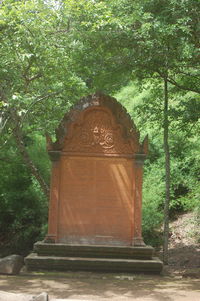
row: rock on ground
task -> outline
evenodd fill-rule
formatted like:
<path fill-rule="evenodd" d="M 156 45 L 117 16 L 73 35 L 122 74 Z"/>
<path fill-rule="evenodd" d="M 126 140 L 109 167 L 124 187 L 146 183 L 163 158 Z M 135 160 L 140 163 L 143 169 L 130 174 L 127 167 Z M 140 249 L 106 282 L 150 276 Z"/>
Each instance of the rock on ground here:
<path fill-rule="evenodd" d="M 48 294 L 44 292 L 36 296 L 32 296 L 27 294 L 20 294 L 10 293 L 2 291 L 0 291 L 0 301 L 71 301 L 84 301 L 81 299 L 49 299 Z"/>
<path fill-rule="evenodd" d="M 22 256 L 18 255 L 12 255 L 2 258 L 0 258 L 0 274 L 9 274 L 14 275 L 19 273 L 23 265 L 24 265 L 24 261 Z"/>
<path fill-rule="evenodd" d="M 49 301 L 48 294 L 44 292 L 42 293 L 41 294 L 37 296 L 33 296 L 32 299 L 28 300 L 31 301 Z"/>
<path fill-rule="evenodd" d="M 0 301 L 49 301 L 47 293 L 42 293 L 36 296 L 26 295 L 28 294 L 19 294 L 9 293 L 2 291 L 0 291 Z"/>
<path fill-rule="evenodd" d="M 30 301 L 32 297 L 33 296 L 28 295 L 20 294 L 9 293 L 1 291 L 0 292 L 0 301 Z"/>

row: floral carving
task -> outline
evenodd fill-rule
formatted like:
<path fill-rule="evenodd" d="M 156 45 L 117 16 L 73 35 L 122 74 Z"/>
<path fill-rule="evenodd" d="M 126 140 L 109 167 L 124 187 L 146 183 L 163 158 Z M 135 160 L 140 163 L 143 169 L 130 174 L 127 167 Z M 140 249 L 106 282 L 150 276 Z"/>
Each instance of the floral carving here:
<path fill-rule="evenodd" d="M 129 143 L 123 139 L 120 126 L 117 124 L 112 115 L 110 111 L 100 108 L 93 108 L 92 110 L 90 109 L 84 112 L 82 117 L 82 121 L 78 123 L 74 123 L 71 129 L 71 137 L 66 137 L 64 149 L 66 151 L 74 152 L 101 153 L 111 154 L 128 153 L 132 153 L 131 147 Z"/>

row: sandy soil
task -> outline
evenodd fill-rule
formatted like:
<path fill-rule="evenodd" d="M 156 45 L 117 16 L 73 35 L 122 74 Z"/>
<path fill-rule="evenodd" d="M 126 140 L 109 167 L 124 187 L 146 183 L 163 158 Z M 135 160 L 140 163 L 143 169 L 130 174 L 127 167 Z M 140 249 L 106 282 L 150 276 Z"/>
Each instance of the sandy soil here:
<path fill-rule="evenodd" d="M 145 275 L 121 274 L 110 274 L 83 272 L 69 272 L 63 273 L 34 274 L 14 276 L 0 276 L 0 290 L 15 293 L 24 293 L 32 295 L 36 295 L 44 291 L 50 295 L 50 298 L 89 300 L 102 300 L 123 301 L 127 300 L 148 301 L 154 300 L 155 301 L 183 301 L 187 300 L 198 301 L 200 300 L 200 279 L 183 278 L 182 276 L 167 276 Z"/>

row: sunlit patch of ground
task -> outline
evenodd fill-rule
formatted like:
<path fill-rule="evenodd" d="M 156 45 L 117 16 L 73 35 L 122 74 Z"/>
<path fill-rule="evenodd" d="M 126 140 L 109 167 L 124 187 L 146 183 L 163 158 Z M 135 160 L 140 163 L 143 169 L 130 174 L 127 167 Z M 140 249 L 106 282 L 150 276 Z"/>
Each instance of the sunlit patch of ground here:
<path fill-rule="evenodd" d="M 115 301 L 136 300 L 138 301 L 143 300 L 172 301 L 178 300 L 183 301 L 187 300 L 198 301 L 200 300 L 200 280 L 198 279 L 185 278 L 173 276 L 173 277 L 166 276 L 146 275 L 120 274 L 80 272 L 67 272 L 65 273 L 39 273 L 15 276 L 0 276 L 0 290 L 15 293 L 24 293 L 32 295 L 36 295 L 44 291 L 48 293 L 51 298 L 87 300 L 110 300 Z"/>

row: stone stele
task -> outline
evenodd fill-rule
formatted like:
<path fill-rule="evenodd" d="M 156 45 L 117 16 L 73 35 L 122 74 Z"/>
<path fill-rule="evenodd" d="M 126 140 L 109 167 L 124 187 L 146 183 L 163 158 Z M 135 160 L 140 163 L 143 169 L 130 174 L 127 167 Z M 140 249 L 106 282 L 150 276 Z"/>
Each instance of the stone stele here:
<path fill-rule="evenodd" d="M 47 136 L 47 146 L 52 165 L 48 228 L 48 233 L 44 241 L 35 244 L 35 253 L 26 258 L 26 264 L 29 269 L 45 268 L 50 269 L 64 269 L 103 270 L 107 269 L 113 271 L 153 271 L 160 272 L 163 264 L 157 259 L 152 259 L 153 249 L 143 243 L 141 224 L 143 163 L 147 154 L 148 144 L 147 138 L 140 144 L 139 134 L 129 115 L 117 100 L 101 93 L 96 93 L 80 100 L 64 117 L 56 133 L 56 141 L 52 142 L 51 138 Z"/>

